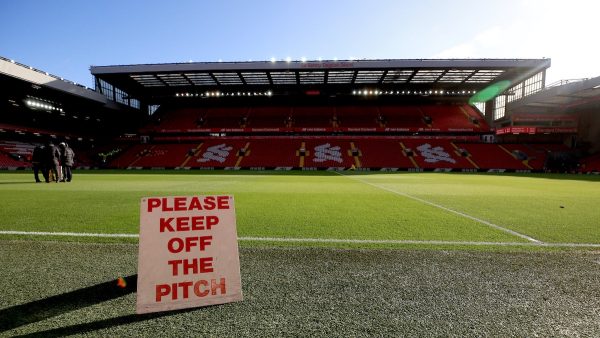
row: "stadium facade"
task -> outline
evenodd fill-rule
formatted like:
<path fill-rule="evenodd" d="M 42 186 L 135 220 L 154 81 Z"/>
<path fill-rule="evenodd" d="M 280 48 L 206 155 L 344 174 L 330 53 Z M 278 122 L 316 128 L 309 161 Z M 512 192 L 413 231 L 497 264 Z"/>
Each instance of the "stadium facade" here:
<path fill-rule="evenodd" d="M 0 78 L 9 90 L 1 101 L 7 113 L 2 122 L 3 139 L 31 145 L 41 136 L 75 140 L 82 151 L 89 154 L 87 165 L 122 168 L 237 169 L 316 169 L 502 171 L 581 170 L 581 164 L 574 160 L 598 149 L 598 119 L 595 113 L 600 95 L 596 79 L 546 88 L 545 80 L 550 59 L 358 60 L 183 63 L 90 67 L 96 86 L 91 90 L 3 58 L 0 62 Z M 586 171 L 595 166 L 593 162 L 586 162 Z M 5 155 L 19 161 L 8 150 Z"/>

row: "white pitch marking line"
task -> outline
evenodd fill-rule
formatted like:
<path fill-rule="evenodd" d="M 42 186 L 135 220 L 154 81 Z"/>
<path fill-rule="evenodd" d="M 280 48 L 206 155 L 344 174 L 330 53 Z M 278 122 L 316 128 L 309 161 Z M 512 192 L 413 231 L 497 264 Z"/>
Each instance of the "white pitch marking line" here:
<path fill-rule="evenodd" d="M 542 243 L 541 241 L 526 235 L 520 233 L 489 222 L 461 212 L 443 206 L 420 198 L 409 194 L 384 187 L 350 176 L 344 174 L 339 172 L 335 172 L 343 176 L 377 188 L 383 190 L 405 197 L 415 200 L 420 202 L 455 214 L 472 220 L 490 227 L 513 235 L 527 240 L 531 242 L 538 243 Z"/>
<path fill-rule="evenodd" d="M 486 245 L 495 246 L 528 246 L 551 247 L 581 247 L 600 248 L 600 244 L 594 243 L 553 243 L 531 242 L 487 242 L 465 241 L 416 240 L 381 240 L 359 239 L 312 238 L 292 238 L 270 237 L 239 237 L 238 240 L 245 241 L 278 242 L 317 243 L 338 243 L 361 244 L 417 244 L 440 245 L 469 245 L 482 246 Z M 138 234 L 100 233 L 51 232 L 21 231 L 0 231 L 0 235 L 48 236 L 81 237 L 127 238 L 139 238 Z"/>
<path fill-rule="evenodd" d="M 108 233 L 87 233 L 65 232 L 47 232 L 25 231 L 0 231 L 0 235 L 17 235 L 40 236 L 54 236 L 77 237 L 95 237 L 118 238 L 139 238 L 139 234 L 130 234 Z"/>

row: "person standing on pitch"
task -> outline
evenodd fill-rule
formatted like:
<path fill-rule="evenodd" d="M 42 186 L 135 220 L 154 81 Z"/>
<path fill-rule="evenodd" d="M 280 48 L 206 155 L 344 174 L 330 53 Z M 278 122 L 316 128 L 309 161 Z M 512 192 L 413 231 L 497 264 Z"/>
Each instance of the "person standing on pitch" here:
<path fill-rule="evenodd" d="M 33 150 L 32 157 L 32 167 L 34 174 L 34 176 L 36 183 L 42 182 L 41 181 L 39 177 L 39 172 L 42 171 L 42 175 L 45 177 L 43 165 L 43 159 L 44 161 L 43 154 L 44 156 L 43 151 L 44 151 L 42 147 L 38 145 L 37 144 Z"/>
<path fill-rule="evenodd" d="M 48 167 L 48 174 L 49 180 L 45 181 L 48 183 L 51 181 L 59 182 L 61 178 L 60 176 L 61 170 L 59 162 L 60 158 L 60 153 L 56 146 L 49 140 L 46 146 L 45 162 Z"/>
<path fill-rule="evenodd" d="M 62 165 L 62 174 L 63 172 L 62 182 L 70 182 L 72 179 L 72 167 L 74 164 L 74 157 L 75 155 L 73 150 L 64 142 L 60 144 L 60 151 L 61 157 L 60 161 Z"/>

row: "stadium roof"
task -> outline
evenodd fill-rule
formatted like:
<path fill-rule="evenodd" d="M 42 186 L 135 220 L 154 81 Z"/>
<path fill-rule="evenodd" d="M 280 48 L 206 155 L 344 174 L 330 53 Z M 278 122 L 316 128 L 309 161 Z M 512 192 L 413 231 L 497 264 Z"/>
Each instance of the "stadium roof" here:
<path fill-rule="evenodd" d="M 101 81 L 120 89 L 130 96 L 150 103 L 162 97 L 171 97 L 184 93 L 199 95 L 212 92 L 220 93 L 249 92 L 267 93 L 275 95 L 313 92 L 318 93 L 351 94 L 354 90 L 369 89 L 396 90 L 426 89 L 433 90 L 480 90 L 497 81 L 506 80 L 517 83 L 550 67 L 551 59 L 396 59 L 391 60 L 297 61 L 225 62 L 203 62 L 102 66 L 91 66 L 91 72 L 96 78 L 96 88 L 102 88 Z"/>
<path fill-rule="evenodd" d="M 91 89 L 48 73 L 3 57 L 0 57 L 0 76 L 4 76 L 21 80 L 39 86 L 69 94 L 83 99 L 95 101 L 103 104 L 107 103 L 106 98 L 98 93 Z"/>
<path fill-rule="evenodd" d="M 512 102 L 507 105 L 507 114 L 526 112 L 533 113 L 563 113 L 591 107 L 596 108 L 600 108 L 600 76 L 588 79 L 564 80 L 558 82 L 550 85 L 543 90 L 534 94 Z"/>

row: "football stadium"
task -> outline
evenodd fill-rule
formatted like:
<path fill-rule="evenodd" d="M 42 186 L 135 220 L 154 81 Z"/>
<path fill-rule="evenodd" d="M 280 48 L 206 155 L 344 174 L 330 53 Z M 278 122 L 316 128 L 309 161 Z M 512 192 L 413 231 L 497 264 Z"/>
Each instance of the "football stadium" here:
<path fill-rule="evenodd" d="M 0 194 L 1 198 L 0 247 L 0 336 L 36 337 L 191 336 L 225 337 L 500 336 L 560 336 L 591 337 L 600 335 L 600 77 L 546 82 L 550 58 L 319 59 L 158 63 L 90 66 L 94 87 L 90 88 L 7 57 L 0 57 Z M 233 214 L 234 263 L 218 260 L 171 263 L 174 277 L 180 271 L 202 271 L 226 265 L 239 272 L 243 300 L 212 301 L 226 294 L 225 279 L 156 285 L 156 296 L 176 301 L 174 307 L 136 314 L 144 277 L 141 259 L 151 271 L 155 262 L 142 257 L 165 249 L 148 243 L 142 229 L 154 208 L 165 212 L 222 209 Z M 209 217 L 167 218 L 161 213 L 160 232 L 205 231 L 220 225 Z M 168 243 L 171 253 L 219 243 L 213 237 Z M 207 306 L 179 306 L 192 297 L 208 298 Z M 62 162 L 51 162 L 56 150 Z"/>
<path fill-rule="evenodd" d="M 598 106 L 600 77 L 548 87 L 543 83 L 550 59 L 410 60 L 312 61 L 153 64 L 91 67 L 97 88 L 88 89 L 9 59 L 0 60 L 3 114 L 0 191 L 3 196 L 2 255 L 4 298 L 0 317 L 4 334 L 54 336 L 75 334 L 114 335 L 273 335 L 531 335 L 593 334 L 598 332 L 600 241 L 598 227 L 600 194 L 598 173 Z M 134 314 L 140 199 L 146 196 L 186 196 L 232 194 L 236 202 L 237 230 L 244 302 L 143 315 Z M 72 183 L 34 184 L 31 157 L 35 145 L 65 142 L 77 153 Z M 116 287 L 119 276 L 128 286 Z"/>

